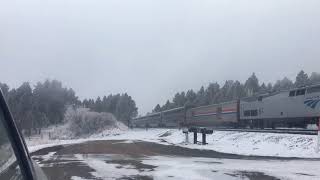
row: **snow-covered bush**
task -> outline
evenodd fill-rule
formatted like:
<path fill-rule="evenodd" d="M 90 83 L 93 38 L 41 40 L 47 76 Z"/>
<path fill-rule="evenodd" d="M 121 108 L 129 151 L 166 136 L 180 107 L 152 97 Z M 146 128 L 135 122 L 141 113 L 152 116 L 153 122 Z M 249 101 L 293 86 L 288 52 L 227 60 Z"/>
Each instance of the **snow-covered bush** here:
<path fill-rule="evenodd" d="M 65 116 L 65 122 L 69 124 L 69 128 L 73 135 L 76 136 L 82 136 L 89 135 L 94 133 L 98 133 L 108 128 L 116 127 L 117 121 L 115 117 L 110 113 L 104 113 L 106 112 L 101 113 L 88 111 L 90 110 L 86 108 L 79 108 L 75 109 L 71 108 L 68 108 L 68 109 Z"/>

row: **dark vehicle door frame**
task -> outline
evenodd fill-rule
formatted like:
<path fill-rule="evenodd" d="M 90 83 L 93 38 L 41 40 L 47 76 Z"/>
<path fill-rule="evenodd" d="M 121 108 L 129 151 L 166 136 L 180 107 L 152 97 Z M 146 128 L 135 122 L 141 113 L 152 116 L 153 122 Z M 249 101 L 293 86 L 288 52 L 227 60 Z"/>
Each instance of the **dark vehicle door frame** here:
<path fill-rule="evenodd" d="M 0 88 L 0 107 L 3 112 L 4 118 L 4 123 L 3 121 L 4 126 L 7 130 L 9 138 L 20 168 L 21 170 L 22 176 L 27 180 L 36 180 L 36 177 L 34 169 L 32 163 L 31 159 L 24 141 L 14 121 L 5 99 L 1 90 Z"/>

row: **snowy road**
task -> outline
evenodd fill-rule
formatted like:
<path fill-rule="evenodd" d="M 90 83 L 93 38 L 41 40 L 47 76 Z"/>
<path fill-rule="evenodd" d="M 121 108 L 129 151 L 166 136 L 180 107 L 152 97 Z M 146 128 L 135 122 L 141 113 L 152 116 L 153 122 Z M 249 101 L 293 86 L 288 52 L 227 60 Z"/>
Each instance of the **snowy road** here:
<path fill-rule="evenodd" d="M 39 163 L 51 180 L 70 180 L 97 179 L 101 180 L 110 179 L 192 179 L 196 180 L 203 179 L 249 179 L 253 180 L 290 179 L 320 179 L 320 173 L 318 169 L 320 166 L 320 161 L 291 158 L 283 158 L 261 157 L 234 155 L 221 153 L 210 150 L 193 149 L 171 145 L 166 145 L 143 141 L 107 140 L 101 140 L 99 141 L 90 141 L 78 144 L 64 145 L 49 147 L 33 153 L 33 158 Z"/>

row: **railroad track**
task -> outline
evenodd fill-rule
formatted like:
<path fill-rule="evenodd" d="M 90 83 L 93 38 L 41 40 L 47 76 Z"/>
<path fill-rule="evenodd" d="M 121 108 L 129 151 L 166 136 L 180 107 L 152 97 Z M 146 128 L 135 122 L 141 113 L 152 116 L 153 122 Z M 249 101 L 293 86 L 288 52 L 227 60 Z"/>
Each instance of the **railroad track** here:
<path fill-rule="evenodd" d="M 252 132 L 265 133 L 269 133 L 286 134 L 294 134 L 311 135 L 318 135 L 318 131 L 316 130 L 297 129 L 239 129 L 221 128 L 217 128 L 207 127 L 208 130 L 221 131 L 227 131 L 244 132 Z M 161 129 L 179 129 L 176 127 L 150 127 L 150 129 L 156 128 Z M 181 129 L 184 129 L 182 126 Z M 146 128 L 142 128 L 140 129 L 144 129 Z M 204 126 L 203 128 L 205 128 Z"/>
<path fill-rule="evenodd" d="M 287 134 L 294 134 L 311 135 L 317 135 L 318 133 L 318 131 L 317 130 L 313 130 L 295 129 L 229 129 L 217 128 L 213 128 L 214 131 L 228 131 L 245 132 L 252 132 L 269 133 Z"/>

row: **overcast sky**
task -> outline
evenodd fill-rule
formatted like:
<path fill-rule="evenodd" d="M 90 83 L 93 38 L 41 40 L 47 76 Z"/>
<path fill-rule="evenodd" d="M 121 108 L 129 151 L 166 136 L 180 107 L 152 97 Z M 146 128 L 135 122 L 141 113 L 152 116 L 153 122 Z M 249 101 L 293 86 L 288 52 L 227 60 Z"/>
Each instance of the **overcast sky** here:
<path fill-rule="evenodd" d="M 191 88 L 195 89 L 214 81 L 221 83 L 229 79 L 244 81 L 251 73 L 255 71 L 260 81 L 272 82 L 285 76 L 293 79 L 299 70 L 303 69 L 309 73 L 315 71 L 320 72 L 320 1 L 316 0 L 229 0 L 87 0 L 0 0 L 0 81 L 6 83 L 12 87 L 16 87 L 26 80 L 32 83 L 48 78 L 60 80 L 67 86 L 73 88 L 81 99 L 106 95 L 113 93 L 128 92 L 135 100 L 141 114 L 150 111 L 158 103 L 163 103 L 178 91 L 186 90 Z"/>

